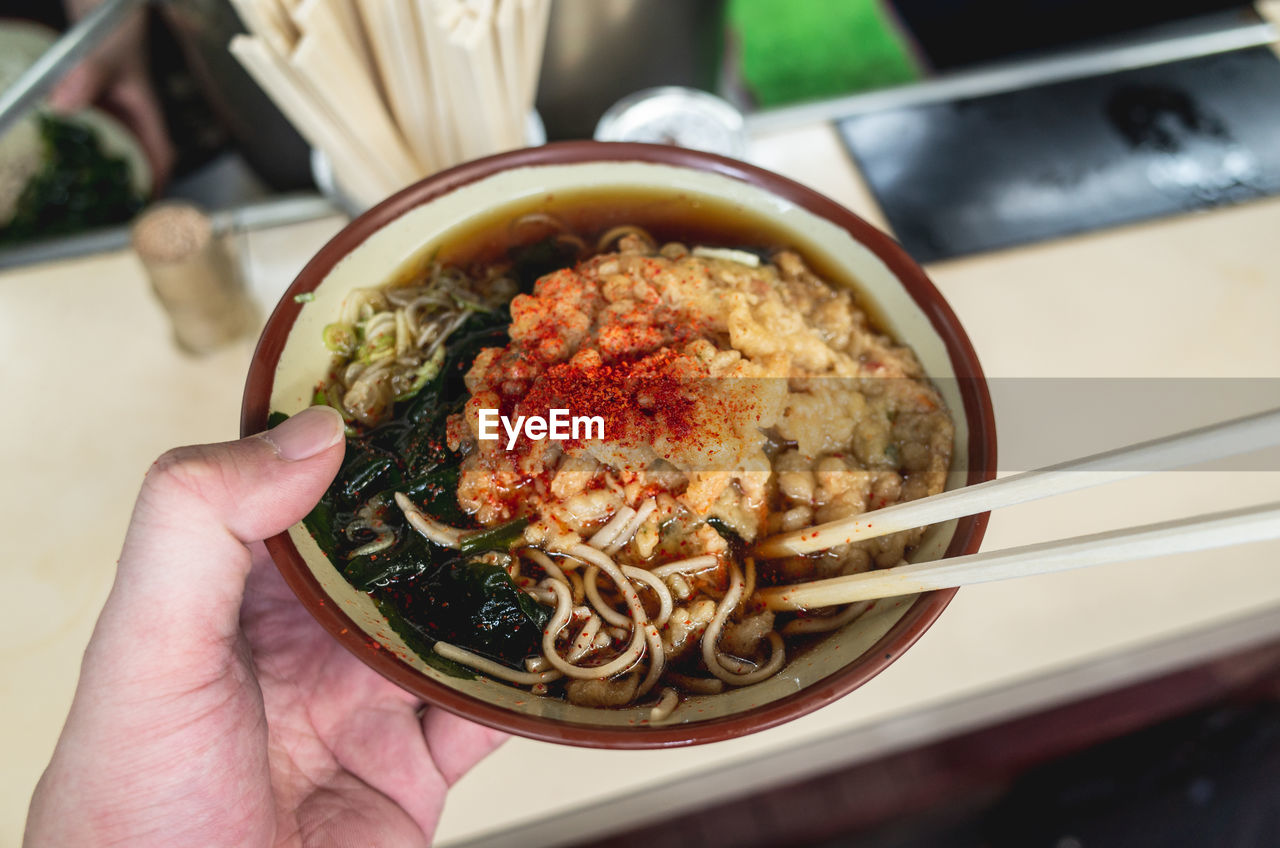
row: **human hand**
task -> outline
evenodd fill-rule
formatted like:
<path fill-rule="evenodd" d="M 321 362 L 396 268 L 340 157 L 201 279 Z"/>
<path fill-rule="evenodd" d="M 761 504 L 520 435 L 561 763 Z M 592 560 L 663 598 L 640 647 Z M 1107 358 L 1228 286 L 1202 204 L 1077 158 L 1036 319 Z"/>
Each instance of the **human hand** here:
<path fill-rule="evenodd" d="M 66 74 L 49 95 L 48 106 L 56 112 L 68 113 L 96 105 L 118 118 L 136 137 L 151 167 L 156 188 L 166 183 L 174 165 L 175 153 L 162 112 L 148 74 L 146 39 L 146 16 L 140 9 L 103 41 L 92 54 Z M 102 0 L 66 0 L 68 15 L 72 20 L 80 19 Z"/>
<path fill-rule="evenodd" d="M 338 470 L 344 452 L 341 417 L 328 407 L 312 407 L 264 434 L 229 443 L 176 449 L 163 456 L 147 474 L 133 514 L 114 583 L 86 651 L 74 702 L 53 757 L 33 796 L 24 843 L 30 848 L 49 846 L 379 846 L 427 846 L 438 820 L 446 789 L 505 737 L 434 708 L 422 711 L 421 702 L 369 669 L 321 629 L 282 581 L 260 541 L 284 530 L 311 509 Z"/>

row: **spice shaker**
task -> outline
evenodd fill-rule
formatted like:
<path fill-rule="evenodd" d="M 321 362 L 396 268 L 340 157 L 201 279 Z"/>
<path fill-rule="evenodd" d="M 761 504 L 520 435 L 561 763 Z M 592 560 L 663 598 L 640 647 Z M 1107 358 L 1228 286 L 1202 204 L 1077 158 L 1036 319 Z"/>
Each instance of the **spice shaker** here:
<path fill-rule="evenodd" d="M 131 229 L 133 246 L 147 273 L 154 291 L 170 316 L 177 345 L 184 351 L 194 354 L 208 353 L 232 341 L 252 329 L 256 321 L 256 311 L 247 293 L 239 264 L 235 261 L 226 237 L 218 231 L 209 215 L 196 206 L 185 202 L 168 201 L 153 206 L 138 218 Z"/>

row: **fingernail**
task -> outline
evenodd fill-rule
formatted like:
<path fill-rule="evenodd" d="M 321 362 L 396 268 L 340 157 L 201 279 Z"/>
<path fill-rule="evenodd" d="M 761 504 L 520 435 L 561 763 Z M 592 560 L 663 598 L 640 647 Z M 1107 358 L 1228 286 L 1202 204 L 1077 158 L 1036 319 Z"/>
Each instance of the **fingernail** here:
<path fill-rule="evenodd" d="M 310 407 L 295 415 L 270 430 L 260 434 L 261 438 L 273 445 L 281 458 L 288 461 L 298 461 L 312 457 L 340 442 L 344 435 L 344 423 L 340 414 L 332 407 L 319 405 Z"/>

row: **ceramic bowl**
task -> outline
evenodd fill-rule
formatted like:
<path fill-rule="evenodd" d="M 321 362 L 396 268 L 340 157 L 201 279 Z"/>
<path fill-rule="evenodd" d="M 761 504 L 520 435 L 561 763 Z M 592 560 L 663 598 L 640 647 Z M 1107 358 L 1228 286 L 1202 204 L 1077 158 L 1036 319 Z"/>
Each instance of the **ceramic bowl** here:
<path fill-rule="evenodd" d="M 893 240 L 830 199 L 785 178 L 733 160 L 668 146 L 570 142 L 512 152 L 465 164 L 411 186 L 360 216 L 330 241 L 299 274 L 270 317 L 252 362 L 244 397 L 242 432 L 262 431 L 272 410 L 293 414 L 307 406 L 329 360 L 320 335 L 350 289 L 380 282 L 478 219 L 495 221 L 512 204 L 589 189 L 594 193 L 668 192 L 694 204 L 703 199 L 763 219 L 811 260 L 855 279 L 888 331 L 912 347 L 944 396 L 955 421 L 954 462 L 948 488 L 981 482 L 995 475 L 995 429 L 990 398 L 976 355 L 955 315 L 921 270 Z M 426 702 L 496 728 L 536 739 L 593 747 L 646 748 L 713 742 L 761 730 L 796 718 L 847 695 L 898 659 L 943 612 L 955 589 L 880 601 L 851 623 L 791 658 L 780 673 L 762 683 L 713 695 L 688 698 L 666 723 L 650 724 L 647 707 L 602 710 L 576 706 L 487 679 L 458 680 L 427 666 L 397 638 L 367 596 L 349 586 L 300 524 L 266 542 L 275 562 L 300 600 L 332 635 L 370 666 Z M 973 553 L 979 546 L 988 517 L 980 515 L 931 527 L 912 558 L 919 560 Z M 315 296 L 302 304 L 294 298 L 305 292 Z"/>

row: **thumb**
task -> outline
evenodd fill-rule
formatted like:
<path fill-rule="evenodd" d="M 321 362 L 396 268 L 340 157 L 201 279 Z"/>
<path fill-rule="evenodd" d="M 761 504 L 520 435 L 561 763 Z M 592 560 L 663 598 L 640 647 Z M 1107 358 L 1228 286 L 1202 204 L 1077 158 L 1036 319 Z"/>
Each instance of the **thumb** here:
<path fill-rule="evenodd" d="M 129 635 L 144 620 L 149 641 L 194 645 L 211 641 L 224 645 L 238 633 L 240 606 L 252 560 L 247 545 L 284 531 L 312 509 L 336 474 L 344 454 L 342 418 L 333 408 L 315 405 L 265 433 L 232 442 L 174 449 L 160 458 L 148 472 L 133 513 L 113 588 L 99 627 L 113 629 L 121 618 Z"/>

